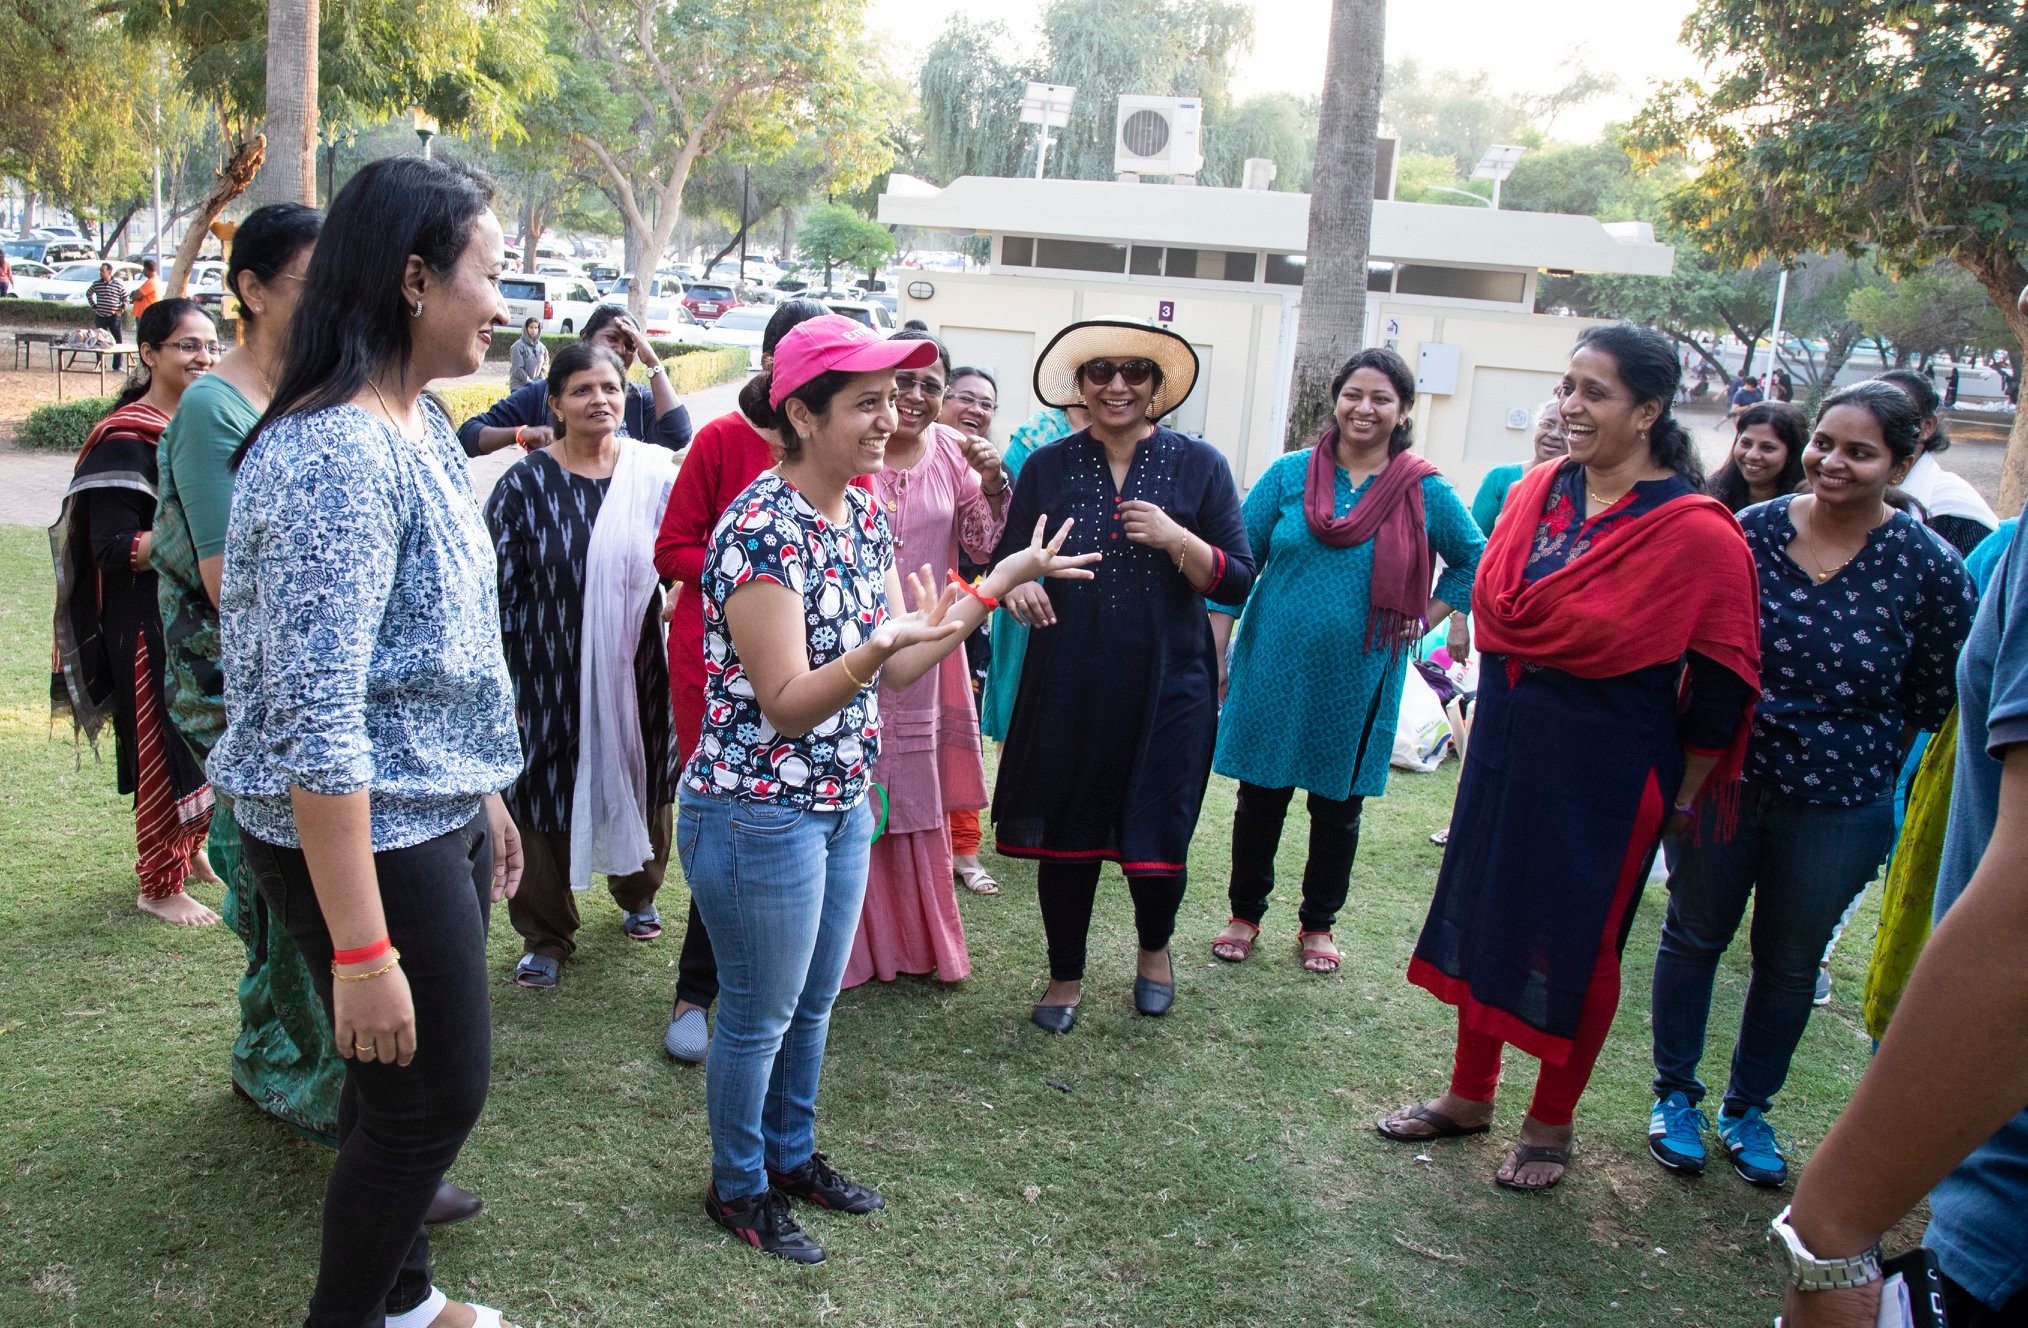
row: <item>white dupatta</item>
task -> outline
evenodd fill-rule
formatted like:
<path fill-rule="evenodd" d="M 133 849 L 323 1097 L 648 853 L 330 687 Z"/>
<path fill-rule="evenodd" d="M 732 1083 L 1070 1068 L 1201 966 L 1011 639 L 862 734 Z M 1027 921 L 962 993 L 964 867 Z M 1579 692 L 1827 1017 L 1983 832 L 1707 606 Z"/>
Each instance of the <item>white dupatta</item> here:
<path fill-rule="evenodd" d="M 620 436 L 618 461 L 588 542 L 580 649 L 580 702 L 577 770 L 572 809 L 569 879 L 572 890 L 589 890 L 593 872 L 622 876 L 638 871 L 654 856 L 648 826 L 646 758 L 635 678 L 636 653 L 643 636 L 643 621 L 660 584 L 653 563 L 653 547 L 678 468 L 666 448 Z"/>

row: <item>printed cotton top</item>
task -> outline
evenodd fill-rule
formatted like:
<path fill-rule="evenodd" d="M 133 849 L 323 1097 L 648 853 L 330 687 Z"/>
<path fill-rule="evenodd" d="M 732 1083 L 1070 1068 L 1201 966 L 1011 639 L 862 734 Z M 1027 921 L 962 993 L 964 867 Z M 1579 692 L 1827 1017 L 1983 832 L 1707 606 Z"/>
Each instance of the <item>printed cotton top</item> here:
<path fill-rule="evenodd" d="M 1794 497 L 1785 496 L 1743 510 L 1738 516 L 1756 560 L 1760 585 L 1763 691 L 1754 715 L 1745 776 L 1808 802 L 1855 807 L 1890 797 L 1901 762 L 1901 736 L 1905 725 L 1933 732 L 1957 699 L 1954 670 L 1977 607 L 1977 595 L 1959 558 L 1939 537 L 1902 512 L 1874 530 L 1858 556 L 1821 585 L 1786 552 L 1798 533 L 1789 516 Z"/>
<path fill-rule="evenodd" d="M 794 590 L 803 600 L 809 667 L 815 671 L 864 642 L 889 616 L 885 579 L 895 556 L 891 532 L 868 493 L 847 488 L 848 520 L 836 526 L 815 509 L 790 482 L 767 471 L 736 497 L 714 530 L 703 573 L 705 712 L 700 743 L 684 774 L 685 787 L 696 792 L 817 811 L 848 811 L 862 800 L 879 747 L 880 723 L 876 685 L 862 689 L 840 710 L 803 735 L 782 735 L 764 717 L 732 642 L 723 610 L 736 589 L 757 578 Z"/>
<path fill-rule="evenodd" d="M 298 846 L 290 788 L 329 796 L 371 790 L 371 846 L 378 852 L 426 842 L 471 820 L 483 796 L 504 789 L 522 770 L 512 686 L 502 653 L 495 557 L 466 466 L 447 419 L 424 397 L 425 437 L 406 439 L 376 415 L 350 404 L 285 417 L 264 428 L 243 462 L 233 490 L 219 611 L 228 726 L 207 763 L 212 782 L 236 798 L 235 813 L 244 831 L 273 845 Z"/>

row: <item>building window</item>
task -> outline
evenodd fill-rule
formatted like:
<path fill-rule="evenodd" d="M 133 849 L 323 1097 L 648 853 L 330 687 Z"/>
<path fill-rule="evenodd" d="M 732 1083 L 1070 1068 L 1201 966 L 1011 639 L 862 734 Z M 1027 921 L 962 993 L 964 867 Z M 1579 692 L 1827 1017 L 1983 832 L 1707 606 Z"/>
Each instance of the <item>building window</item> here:
<path fill-rule="evenodd" d="M 1399 270 L 1396 293 L 1517 304 L 1526 298 L 1526 273 L 1428 265 L 1403 265 Z"/>
<path fill-rule="evenodd" d="M 1301 286 L 1305 270 L 1305 256 L 1301 254 L 1282 254 L 1268 253 L 1266 257 L 1264 280 L 1270 285 Z M 1388 293 L 1394 290 L 1395 264 L 1388 262 L 1373 262 L 1368 265 L 1367 288 L 1369 293 Z"/>
<path fill-rule="evenodd" d="M 1124 274 L 1127 264 L 1127 245 L 1099 242 L 1041 238 L 1035 241 L 1034 267 Z"/>
<path fill-rule="evenodd" d="M 1010 235 L 1003 237 L 1001 244 L 1001 260 L 1004 265 L 1025 267 L 1034 265 L 1034 239 L 1027 237 Z"/>
<path fill-rule="evenodd" d="M 1252 283 L 1257 256 L 1249 251 L 1229 251 L 1171 247 L 1166 252 L 1165 276 L 1176 278 Z"/>
<path fill-rule="evenodd" d="M 1159 247 L 1136 245 L 1131 251 L 1129 272 L 1134 275 L 1158 277 L 1162 275 L 1163 250 Z"/>

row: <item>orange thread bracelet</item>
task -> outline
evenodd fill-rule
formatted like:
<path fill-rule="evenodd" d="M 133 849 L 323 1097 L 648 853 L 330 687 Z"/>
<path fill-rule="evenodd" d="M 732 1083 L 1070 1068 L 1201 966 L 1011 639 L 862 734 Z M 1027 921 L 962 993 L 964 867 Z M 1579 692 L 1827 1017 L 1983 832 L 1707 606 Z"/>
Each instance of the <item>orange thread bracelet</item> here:
<path fill-rule="evenodd" d="M 974 583 L 966 581 L 954 567 L 948 574 L 951 582 L 964 590 L 967 594 L 976 599 L 990 612 L 999 607 L 999 600 L 982 593 Z"/>
<path fill-rule="evenodd" d="M 363 963 L 380 957 L 393 949 L 390 937 L 383 936 L 380 940 L 363 947 L 347 950 L 334 950 L 333 967 Z"/>

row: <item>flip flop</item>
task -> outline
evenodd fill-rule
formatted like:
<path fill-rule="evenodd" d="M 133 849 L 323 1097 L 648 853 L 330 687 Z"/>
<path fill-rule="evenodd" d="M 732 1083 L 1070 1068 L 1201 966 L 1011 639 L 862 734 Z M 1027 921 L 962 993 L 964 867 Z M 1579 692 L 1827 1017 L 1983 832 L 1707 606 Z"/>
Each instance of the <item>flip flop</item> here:
<path fill-rule="evenodd" d="M 1538 1193 L 1553 1189 L 1565 1176 L 1572 1160 L 1572 1150 L 1568 1147 L 1525 1145 L 1518 1144 L 1510 1152 L 1509 1157 L 1516 1172 L 1532 1163 L 1554 1164 L 1564 1169 L 1558 1173 L 1556 1179 L 1542 1185 L 1526 1185 L 1495 1173 L 1495 1182 L 1503 1188 L 1526 1193 Z"/>
<path fill-rule="evenodd" d="M 1436 1139 L 1463 1137 L 1487 1133 L 1491 1127 L 1490 1121 L 1476 1126 L 1466 1126 L 1426 1103 L 1411 1108 L 1407 1108 L 1376 1121 L 1375 1128 L 1383 1136 L 1396 1141 L 1408 1143 L 1421 1143 Z M 1389 1122 L 1396 1119 L 1420 1121 L 1433 1127 L 1433 1133 L 1407 1133 L 1389 1129 Z"/>
<path fill-rule="evenodd" d="M 1262 932 L 1259 925 L 1233 916 L 1228 922 L 1228 926 L 1236 924 L 1253 928 L 1253 935 L 1244 939 L 1214 939 L 1210 950 L 1214 958 L 1227 963 L 1241 963 L 1250 957 L 1251 950 Z"/>
<path fill-rule="evenodd" d="M 960 884 L 973 893 L 984 896 L 996 895 L 1000 893 L 1000 886 L 982 866 L 954 867 L 954 874 Z"/>

